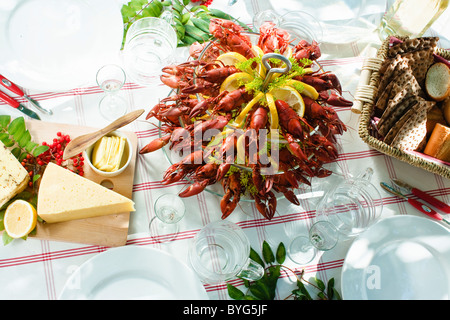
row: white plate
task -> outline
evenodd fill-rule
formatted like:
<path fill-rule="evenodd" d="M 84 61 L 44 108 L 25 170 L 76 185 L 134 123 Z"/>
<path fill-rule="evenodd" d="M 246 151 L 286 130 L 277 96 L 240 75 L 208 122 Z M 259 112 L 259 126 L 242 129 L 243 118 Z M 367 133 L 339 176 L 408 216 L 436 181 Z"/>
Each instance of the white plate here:
<path fill-rule="evenodd" d="M 343 299 L 361 300 L 388 300 L 443 299 L 447 300 L 450 296 L 450 231 L 442 225 L 427 218 L 403 215 L 386 218 L 371 227 L 354 240 L 345 259 L 342 272 L 342 293 Z"/>
<path fill-rule="evenodd" d="M 107 0 L 1 0 L 0 5 L 0 59 L 0 73 L 16 84 L 28 89 L 51 91 L 57 91 L 71 89 L 89 83 L 95 83 L 95 74 L 99 67 L 120 52 L 123 34 L 123 24 L 119 2 Z"/>
<path fill-rule="evenodd" d="M 107 300 L 124 299 L 195 300 L 204 300 L 208 299 L 205 289 L 196 275 L 189 267 L 169 254 L 157 249 L 135 246 L 125 246 L 107 250 L 82 264 L 68 279 L 59 298 L 64 300 L 69 299 Z"/>

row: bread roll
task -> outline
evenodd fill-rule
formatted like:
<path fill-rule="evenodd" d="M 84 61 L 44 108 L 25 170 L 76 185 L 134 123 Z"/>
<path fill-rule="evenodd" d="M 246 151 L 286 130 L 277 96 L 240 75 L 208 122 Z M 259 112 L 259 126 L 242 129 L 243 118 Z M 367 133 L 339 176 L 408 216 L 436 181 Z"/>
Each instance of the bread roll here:
<path fill-rule="evenodd" d="M 427 136 L 429 137 L 434 129 L 435 125 L 439 123 L 443 125 L 447 125 L 447 122 L 441 109 L 438 105 L 436 105 L 428 112 L 427 117 L 427 121 L 426 125 L 427 129 Z"/>
<path fill-rule="evenodd" d="M 448 126 L 450 126 L 450 97 L 448 97 L 442 104 L 442 108 L 445 120 L 446 120 Z"/>
<path fill-rule="evenodd" d="M 428 94 L 433 100 L 437 101 L 441 101 L 446 99 L 450 94 L 450 68 L 445 64 L 440 62 L 434 64 L 428 69 L 425 82 L 425 87 Z"/>
<path fill-rule="evenodd" d="M 439 159 L 443 161 L 450 162 L 450 128 L 446 126 L 442 125 L 438 123 L 435 127 L 425 148 L 424 153 L 435 158 Z"/>

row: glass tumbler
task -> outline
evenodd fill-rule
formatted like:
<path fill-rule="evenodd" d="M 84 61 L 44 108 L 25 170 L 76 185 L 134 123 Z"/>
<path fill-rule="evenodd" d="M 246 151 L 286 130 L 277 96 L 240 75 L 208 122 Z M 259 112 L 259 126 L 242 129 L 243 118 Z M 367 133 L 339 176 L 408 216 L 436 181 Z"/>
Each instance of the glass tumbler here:
<path fill-rule="evenodd" d="M 249 240 L 239 226 L 229 221 L 221 220 L 207 225 L 198 232 L 191 243 L 189 250 L 189 260 L 192 267 L 204 283 L 209 284 L 217 284 L 234 278 L 239 277 L 249 280 L 259 280 L 264 274 L 263 267 L 249 258 L 250 250 Z"/>
<path fill-rule="evenodd" d="M 327 192 L 316 208 L 317 220 L 325 220 L 334 225 L 341 235 L 341 237 L 352 237 L 359 234 L 378 221 L 383 207 L 381 194 L 377 188 L 370 182 L 373 172 L 372 168 L 368 168 L 363 173 L 354 178 L 344 180 L 333 187 Z"/>
<path fill-rule="evenodd" d="M 123 52 L 125 68 L 130 78 L 137 83 L 144 85 L 150 85 L 157 82 L 155 80 L 160 73 L 163 66 L 169 64 L 172 57 L 177 46 L 177 36 L 173 27 L 165 20 L 161 18 L 148 17 L 138 20 L 131 25 L 127 32 Z"/>

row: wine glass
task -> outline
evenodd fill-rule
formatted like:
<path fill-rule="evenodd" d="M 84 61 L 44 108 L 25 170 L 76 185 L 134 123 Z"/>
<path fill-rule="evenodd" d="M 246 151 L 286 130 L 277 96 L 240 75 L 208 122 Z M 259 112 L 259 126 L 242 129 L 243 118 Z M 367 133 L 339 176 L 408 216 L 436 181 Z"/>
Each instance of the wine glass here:
<path fill-rule="evenodd" d="M 125 83 L 126 77 L 124 70 L 120 66 L 112 64 L 104 66 L 98 70 L 96 77 L 97 83 L 99 86 L 106 94 L 101 100 L 99 104 L 100 113 L 108 120 L 114 120 L 126 113 L 127 107 L 126 101 L 118 95 L 118 93 Z"/>
<path fill-rule="evenodd" d="M 337 230 L 330 222 L 321 220 L 314 223 L 310 229 L 308 236 L 299 236 L 293 239 L 289 245 L 288 252 L 289 257 L 295 262 L 302 265 L 309 263 L 316 257 L 318 250 L 323 251 L 327 251 L 333 249 L 337 243 L 339 238 Z"/>
<path fill-rule="evenodd" d="M 164 194 L 157 199 L 154 205 L 154 209 L 155 215 L 150 222 L 149 226 L 150 234 L 153 234 L 159 242 L 166 242 L 174 240 L 179 231 L 179 221 L 185 216 L 185 206 L 183 200 L 178 195 L 172 194 Z"/>

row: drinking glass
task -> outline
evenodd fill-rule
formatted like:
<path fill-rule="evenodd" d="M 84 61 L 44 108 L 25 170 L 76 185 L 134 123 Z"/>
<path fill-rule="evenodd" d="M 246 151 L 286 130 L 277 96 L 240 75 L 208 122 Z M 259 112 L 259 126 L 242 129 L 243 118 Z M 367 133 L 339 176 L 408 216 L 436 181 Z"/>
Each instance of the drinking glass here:
<path fill-rule="evenodd" d="M 309 236 L 299 236 L 293 239 L 289 245 L 288 252 L 289 257 L 295 262 L 302 265 L 309 263 L 316 257 L 318 250 L 323 251 L 328 251 L 335 247 L 339 239 L 339 236 L 336 228 L 328 221 L 316 221 L 309 230 Z"/>
<path fill-rule="evenodd" d="M 250 246 L 249 241 L 245 234 L 239 226 L 229 221 L 222 220 L 210 223 L 201 229 L 196 235 L 190 245 L 189 252 L 189 260 L 192 267 L 202 281 L 207 284 L 217 284 L 231 279 L 235 277 L 240 277 L 249 280 L 259 280 L 264 274 L 264 270 L 262 266 L 249 258 L 250 250 Z"/>
<path fill-rule="evenodd" d="M 177 46 L 177 36 L 173 27 L 164 19 L 160 18 L 149 17 L 140 19 L 133 23 L 128 30 L 126 36 L 123 52 L 124 63 L 127 73 L 131 79 L 140 84 L 145 85 L 150 85 L 155 83 L 155 79 L 159 79 L 159 75 L 163 66 L 169 64 L 172 57 Z"/>
<path fill-rule="evenodd" d="M 109 120 L 114 120 L 126 113 L 127 107 L 126 101 L 118 95 L 118 93 L 125 83 L 126 77 L 124 70 L 120 66 L 112 64 L 104 66 L 98 70 L 96 77 L 97 85 L 105 92 L 105 96 L 100 100 L 99 107 L 101 115 Z"/>
<path fill-rule="evenodd" d="M 319 203 L 316 209 L 317 219 L 327 221 L 334 225 L 342 237 L 353 237 L 359 234 L 370 226 L 377 222 L 381 214 L 383 206 L 381 194 L 377 188 L 370 182 L 373 172 L 373 168 L 367 168 L 366 170 L 354 178 L 345 179 L 331 188 Z"/>
<path fill-rule="evenodd" d="M 159 242 L 166 242 L 174 240 L 179 231 L 179 221 L 185 216 L 185 206 L 183 200 L 178 195 L 172 194 L 164 194 L 157 199 L 154 205 L 155 218 L 154 216 L 149 225 L 150 233 L 154 235 Z"/>

